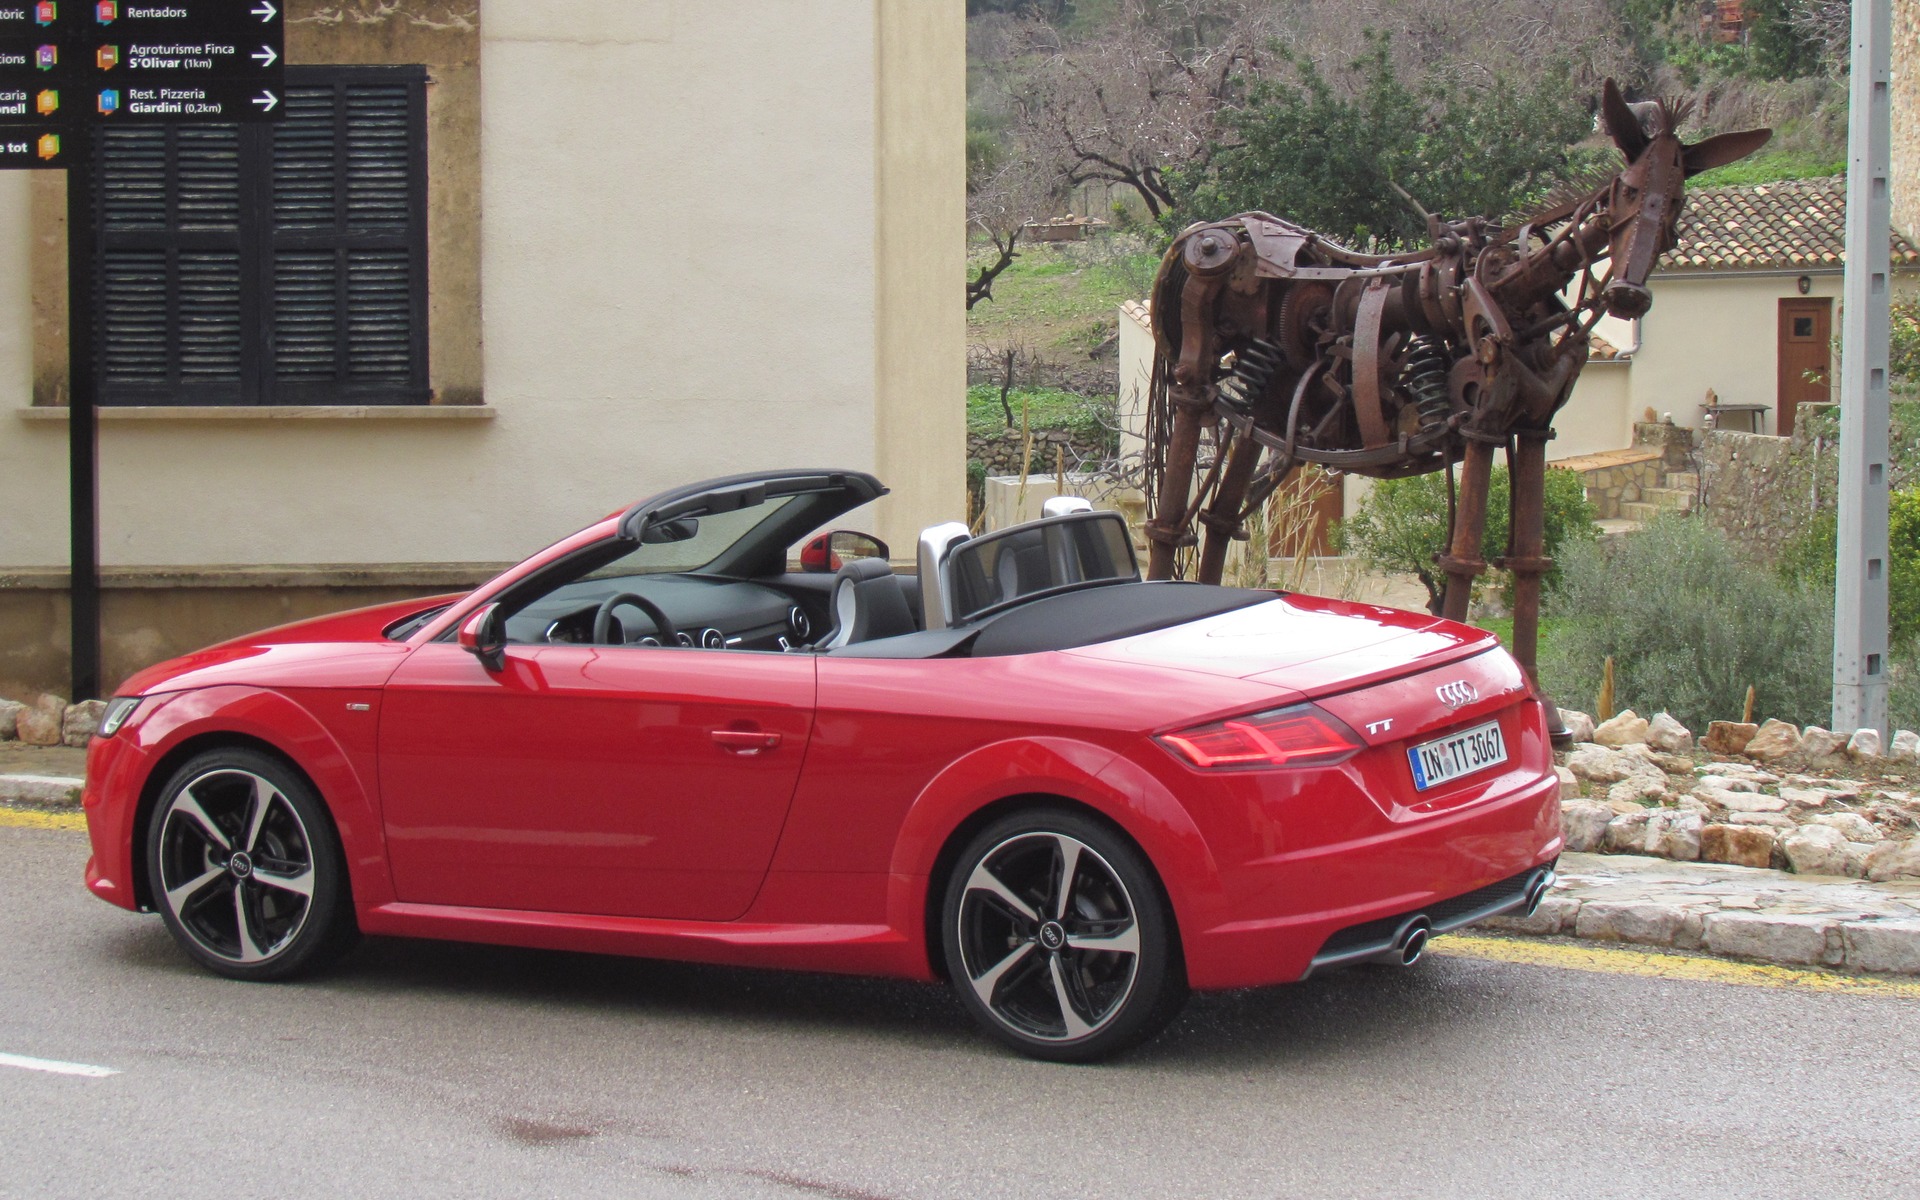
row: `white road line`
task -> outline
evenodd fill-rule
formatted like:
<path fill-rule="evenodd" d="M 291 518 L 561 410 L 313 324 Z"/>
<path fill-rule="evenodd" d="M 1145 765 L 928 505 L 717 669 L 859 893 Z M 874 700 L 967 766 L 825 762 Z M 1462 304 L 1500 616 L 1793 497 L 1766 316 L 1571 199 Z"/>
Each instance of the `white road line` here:
<path fill-rule="evenodd" d="M 64 1075 L 97 1078 L 112 1076 L 121 1073 L 115 1069 L 92 1065 L 43 1059 L 0 1053 L 0 1066 Z"/>

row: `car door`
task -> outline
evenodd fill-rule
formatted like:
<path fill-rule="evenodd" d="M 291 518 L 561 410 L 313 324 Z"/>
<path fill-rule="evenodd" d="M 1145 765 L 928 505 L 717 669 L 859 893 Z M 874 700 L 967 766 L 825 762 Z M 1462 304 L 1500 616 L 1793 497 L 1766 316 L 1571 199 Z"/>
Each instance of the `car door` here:
<path fill-rule="evenodd" d="M 512 645 L 497 673 L 452 643 L 430 643 L 412 654 L 387 685 L 380 722 L 381 793 L 394 886 L 401 901 L 485 908 L 715 921 L 739 918 L 753 902 L 779 839 L 813 724 L 816 667 L 811 655 L 617 645 Z"/>

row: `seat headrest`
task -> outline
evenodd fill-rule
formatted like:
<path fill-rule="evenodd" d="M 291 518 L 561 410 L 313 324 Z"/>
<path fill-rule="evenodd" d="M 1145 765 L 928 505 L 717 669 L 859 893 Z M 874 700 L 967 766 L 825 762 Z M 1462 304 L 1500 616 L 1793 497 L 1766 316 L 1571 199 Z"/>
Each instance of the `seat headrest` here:
<path fill-rule="evenodd" d="M 890 575 L 893 569 L 887 560 L 875 557 L 854 560 L 843 564 L 836 574 L 836 581 L 843 580 L 859 582 Z"/>

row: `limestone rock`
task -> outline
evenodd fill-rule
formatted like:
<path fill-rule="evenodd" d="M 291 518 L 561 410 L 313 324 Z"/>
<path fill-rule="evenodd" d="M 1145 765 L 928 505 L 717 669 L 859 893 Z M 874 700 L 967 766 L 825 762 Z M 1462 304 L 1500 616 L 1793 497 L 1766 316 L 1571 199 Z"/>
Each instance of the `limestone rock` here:
<path fill-rule="evenodd" d="M 1695 789 L 1719 790 L 1756 793 L 1761 791 L 1761 782 L 1750 777 L 1715 774 L 1702 775 L 1696 782 Z"/>
<path fill-rule="evenodd" d="M 1593 741 L 1595 726 L 1593 719 L 1588 713 L 1562 708 L 1560 712 L 1561 720 L 1576 743 Z"/>
<path fill-rule="evenodd" d="M 1714 754 L 1738 754 L 1744 752 L 1759 728 L 1757 724 L 1737 722 L 1715 721 L 1709 723 L 1708 732 L 1702 742 L 1702 748 Z"/>
<path fill-rule="evenodd" d="M 1768 771 L 1750 762 L 1738 761 L 1713 762 L 1710 767 L 1701 768 L 1702 774 L 1710 774 L 1750 781 L 1759 787 L 1770 786 L 1780 782 L 1780 778 L 1776 773 Z"/>
<path fill-rule="evenodd" d="M 1827 917 L 1758 913 L 1719 913 L 1707 918 L 1705 925 L 1705 944 L 1713 953 L 1758 959 L 1775 963 L 1810 965 L 1839 962 L 1844 953 L 1837 922 Z"/>
<path fill-rule="evenodd" d="M 19 740 L 30 745 L 56 746 L 62 743 L 62 723 L 67 704 L 62 698 L 43 694 L 34 704 L 22 710 L 16 717 L 16 729 Z"/>
<path fill-rule="evenodd" d="M 1797 824 L 1792 817 L 1784 813 L 1762 812 L 1733 812 L 1726 815 L 1726 822 L 1733 825 L 1766 826 L 1782 830 L 1791 830 L 1797 828 Z"/>
<path fill-rule="evenodd" d="M 1799 753 L 1802 741 L 1800 731 L 1789 723 L 1769 718 L 1755 733 L 1745 748 L 1744 753 L 1750 757 L 1763 762 L 1776 762 Z"/>
<path fill-rule="evenodd" d="M 1849 841 L 1840 830 L 1824 825 L 1807 825 L 1780 836 L 1779 845 L 1791 868 L 1796 874 L 1856 877 L 1864 874 L 1869 848 Z"/>
<path fill-rule="evenodd" d="M 17 720 L 27 706 L 18 702 L 0 699 L 0 742 L 13 741 L 17 736 Z"/>
<path fill-rule="evenodd" d="M 1647 822 L 1644 846 L 1648 854 L 1679 861 L 1696 861 L 1700 855 L 1700 836 L 1705 823 L 1699 814 L 1672 810 L 1660 810 L 1650 814 Z"/>
<path fill-rule="evenodd" d="M 1895 920 L 1849 922 L 1842 927 L 1846 965 L 1858 970 L 1902 974 L 1920 974 L 1920 920 Z"/>
<path fill-rule="evenodd" d="M 85 748 L 95 733 L 106 707 L 104 701 L 92 700 L 72 704 L 67 708 L 62 721 L 62 734 L 64 743 L 71 747 Z"/>
<path fill-rule="evenodd" d="M 1649 722 L 1629 709 L 1623 711 L 1596 727 L 1593 740 L 1600 745 L 1616 747 L 1646 743 L 1649 730 Z"/>
<path fill-rule="evenodd" d="M 1705 816 L 1711 812 L 1710 806 L 1699 798 L 1690 794 L 1683 794 L 1675 797 L 1674 806 L 1677 811 L 1697 813 Z"/>
<path fill-rule="evenodd" d="M 1555 772 L 1560 784 L 1560 799 L 1564 802 L 1580 798 L 1580 785 L 1577 777 L 1567 767 L 1555 766 Z"/>
<path fill-rule="evenodd" d="M 1685 755 L 1649 751 L 1647 756 L 1653 765 L 1670 774 L 1691 778 L 1696 773 L 1696 765 L 1693 759 Z"/>
<path fill-rule="evenodd" d="M 1810 823 L 1826 826 L 1838 830 L 1850 842 L 1876 843 L 1884 840 L 1884 834 L 1870 821 L 1860 814 L 1851 812 L 1813 815 Z"/>
<path fill-rule="evenodd" d="M 1701 918 L 1677 906 L 1657 903 L 1618 901 L 1589 901 L 1582 904 L 1575 920 L 1575 934 L 1582 939 L 1618 941 L 1685 948 L 1699 944 Z"/>
<path fill-rule="evenodd" d="M 1813 809 L 1827 806 L 1838 794 L 1825 788 L 1782 786 L 1779 790 L 1779 796 L 1789 804 L 1799 808 Z"/>
<path fill-rule="evenodd" d="M 1581 902 L 1571 897 L 1550 895 L 1542 899 L 1539 906 L 1531 916 L 1522 916 L 1518 912 L 1484 921 L 1485 927 L 1519 933 L 1538 935 L 1556 935 L 1574 928 Z"/>
<path fill-rule="evenodd" d="M 1602 845 L 1604 851 L 1616 853 L 1636 853 L 1644 848 L 1645 833 L 1649 815 L 1645 809 L 1614 816 L 1608 823 Z"/>
<path fill-rule="evenodd" d="M 1634 775 L 1609 786 L 1606 796 L 1610 802 L 1636 804 L 1661 803 L 1667 798 L 1667 781 L 1663 775 Z"/>
<path fill-rule="evenodd" d="M 1844 751 L 1848 741 L 1848 736 L 1816 726 L 1809 726 L 1802 733 L 1800 751 L 1809 763 L 1818 762 L 1841 755 Z"/>
<path fill-rule="evenodd" d="M 1610 748 L 1594 744 L 1576 746 L 1568 758 L 1567 767 L 1576 776 L 1597 784 L 1613 784 L 1634 775 L 1658 776 L 1664 785 L 1664 773 L 1652 763 L 1644 746 L 1636 746 L 1631 749 L 1637 753 Z"/>
<path fill-rule="evenodd" d="M 1716 803 L 1730 812 L 1763 813 L 1778 813 L 1787 810 L 1788 802 L 1778 796 L 1755 792 L 1719 791 L 1710 795 L 1701 795 L 1711 803 Z M 1700 794 L 1699 788 L 1695 794 Z"/>
<path fill-rule="evenodd" d="M 1906 763 L 1920 762 L 1920 734 L 1910 730 L 1897 730 L 1893 737 L 1888 757 L 1897 762 Z"/>
<path fill-rule="evenodd" d="M 1845 745 L 1845 753 L 1851 759 L 1856 761 L 1876 759 L 1882 755 L 1882 737 L 1876 729 L 1862 728 L 1854 732 Z"/>
<path fill-rule="evenodd" d="M 1590 852 L 1598 849 L 1603 843 L 1609 822 L 1616 816 L 1608 805 L 1588 800 L 1571 800 L 1562 804 L 1561 819 L 1566 844 L 1565 849 L 1570 852 Z"/>
<path fill-rule="evenodd" d="M 1701 832 L 1701 860 L 1743 866 L 1764 868 L 1770 866 L 1776 838 L 1772 829 L 1724 824 L 1709 824 Z"/>
<path fill-rule="evenodd" d="M 1666 712 L 1658 712 L 1649 722 L 1645 741 L 1654 749 L 1670 753 L 1692 750 L 1694 743 L 1694 737 L 1691 731 Z"/>
<path fill-rule="evenodd" d="M 1886 840 L 1875 846 L 1869 854 L 1866 865 L 1867 878 L 1877 883 L 1900 878 L 1920 878 L 1920 837 L 1903 841 Z"/>

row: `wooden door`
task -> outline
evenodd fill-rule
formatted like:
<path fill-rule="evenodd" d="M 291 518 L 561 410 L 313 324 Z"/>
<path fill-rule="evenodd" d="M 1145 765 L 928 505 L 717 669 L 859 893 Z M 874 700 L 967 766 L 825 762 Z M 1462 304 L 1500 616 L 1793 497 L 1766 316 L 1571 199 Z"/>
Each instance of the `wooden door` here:
<path fill-rule="evenodd" d="M 1798 405 L 1804 402 L 1825 402 L 1831 399 L 1830 382 L 1831 298 L 1796 298 L 1779 301 L 1778 346 L 1778 435 L 1785 436 L 1792 434 Z"/>

